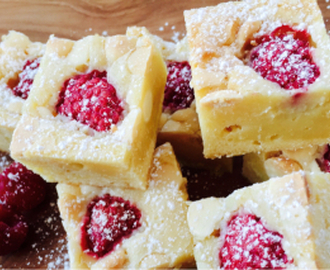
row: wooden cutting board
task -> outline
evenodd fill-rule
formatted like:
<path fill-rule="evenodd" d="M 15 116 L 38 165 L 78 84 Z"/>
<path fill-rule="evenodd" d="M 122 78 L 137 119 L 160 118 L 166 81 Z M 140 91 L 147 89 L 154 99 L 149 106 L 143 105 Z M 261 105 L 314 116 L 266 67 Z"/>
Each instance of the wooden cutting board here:
<path fill-rule="evenodd" d="M 183 15 L 183 11 L 187 9 L 196 8 L 209 5 L 213 5 L 224 1 L 210 0 L 129 0 L 124 1 L 118 0 L 25 0 L 0 0 L 0 35 L 4 34 L 13 29 L 24 33 L 29 36 L 32 40 L 45 42 L 52 33 L 59 37 L 77 39 L 87 35 L 96 33 L 100 34 L 105 33 L 109 35 L 120 34 L 124 34 L 127 26 L 137 25 L 140 26 L 145 26 L 154 34 L 160 35 L 163 38 L 169 40 L 179 34 L 180 36 L 185 33 Z M 324 16 L 327 26 L 329 26 L 330 10 L 326 8 L 330 4 L 324 0 L 318 0 L 319 4 Z"/>
<path fill-rule="evenodd" d="M 135 25 L 140 26 L 145 26 L 154 34 L 158 35 L 167 40 L 174 40 L 182 38 L 185 33 L 183 10 L 216 4 L 222 1 L 208 0 L 181 0 L 177 1 L 167 0 L 128 0 L 124 1 L 118 0 L 30 0 L 0 0 L 0 35 L 5 34 L 10 30 L 15 30 L 25 33 L 34 41 L 46 42 L 50 35 L 73 39 L 78 39 L 84 36 L 96 33 L 105 35 L 124 34 L 127 26 Z M 0 257 L 0 268 L 34 268 L 51 269 L 68 268 L 68 256 L 66 246 L 66 237 L 61 222 L 56 204 L 56 193 L 53 184 L 48 184 L 47 200 L 29 215 L 29 221 L 30 229 L 27 241 L 16 253 Z M 221 180 L 205 171 L 192 171 L 189 175 L 185 168 L 184 172 L 189 176 L 189 183 L 188 190 L 192 199 L 198 199 L 209 195 L 220 196 L 225 196 L 235 189 L 248 184 L 240 175 L 240 160 L 236 158 L 234 173 L 223 176 Z M 322 10 L 328 31 L 330 28 L 330 10 L 326 7 L 330 4 L 325 0 L 319 0 L 319 4 Z"/>

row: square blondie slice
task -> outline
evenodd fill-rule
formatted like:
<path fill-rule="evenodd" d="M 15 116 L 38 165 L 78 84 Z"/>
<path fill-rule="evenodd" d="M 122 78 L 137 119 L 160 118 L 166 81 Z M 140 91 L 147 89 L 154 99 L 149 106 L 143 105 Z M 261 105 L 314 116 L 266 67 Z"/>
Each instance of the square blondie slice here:
<path fill-rule="evenodd" d="M 329 249 L 330 232 L 327 224 L 330 219 L 330 209 L 328 195 L 330 191 L 330 175 L 322 173 L 305 174 L 297 172 L 280 178 L 274 178 L 266 182 L 257 184 L 235 191 L 226 198 L 209 198 L 194 202 L 190 206 L 188 212 L 188 224 L 194 239 L 194 252 L 198 269 L 312 269 L 329 268 L 330 247 Z"/>
<path fill-rule="evenodd" d="M 166 69 L 160 53 L 147 37 L 128 37 L 124 35 L 105 37 L 95 35 L 86 37 L 76 42 L 69 40 L 51 37 L 47 43 L 46 50 L 29 96 L 23 111 L 23 115 L 14 133 L 11 149 L 12 156 L 50 182 L 61 182 L 79 184 L 89 184 L 101 186 L 115 185 L 146 190 L 148 173 L 152 160 L 152 155 L 155 145 L 166 79 Z"/>
<path fill-rule="evenodd" d="M 293 172 L 302 170 L 317 173 L 322 171 L 329 173 L 330 171 L 330 154 L 328 145 L 324 145 L 322 146 L 310 146 L 300 149 L 268 152 L 250 153 L 243 156 L 243 161 L 242 174 L 253 183 L 265 181 L 273 177 L 277 177 L 292 173 Z"/>
<path fill-rule="evenodd" d="M 167 68 L 167 80 L 165 88 L 162 111 L 157 138 L 157 143 L 160 145 L 166 142 L 170 142 L 180 163 L 184 165 L 217 170 L 219 172 L 228 171 L 232 171 L 232 160 L 227 158 L 212 160 L 204 158 L 203 151 L 203 146 L 195 101 L 194 92 L 190 85 L 191 77 L 191 68 L 189 62 L 189 53 L 188 42 L 186 37 L 177 42 L 164 41 L 161 37 L 151 34 L 146 28 L 136 27 L 129 27 L 127 30 L 127 35 L 132 36 L 148 36 L 154 43 L 161 53 Z"/>
<path fill-rule="evenodd" d="M 330 82 L 330 41 L 326 31 L 320 10 L 315 0 L 290 1 L 284 0 L 265 1 L 256 0 L 222 3 L 217 6 L 185 11 L 185 18 L 190 51 L 190 60 L 192 71 L 192 85 L 195 91 L 196 103 L 204 146 L 204 154 L 208 159 L 225 155 L 229 156 L 261 151 L 273 151 L 302 148 L 308 145 L 323 145 L 330 141 L 330 92 L 329 88 Z"/>
<path fill-rule="evenodd" d="M 9 148 L 13 132 L 21 116 L 23 104 L 28 95 L 35 75 L 38 69 L 40 59 L 44 53 L 45 45 L 39 42 L 31 42 L 27 36 L 21 33 L 14 31 L 9 31 L 8 35 L 3 35 L 0 45 L 0 151 L 9 152 Z"/>
<path fill-rule="evenodd" d="M 145 191 L 133 189 L 107 188 L 95 187 L 83 185 L 79 186 L 64 184 L 58 184 L 57 189 L 59 197 L 58 203 L 64 227 L 67 233 L 70 262 L 71 269 L 108 269 L 119 268 L 142 269 L 187 267 L 194 265 L 193 254 L 193 240 L 188 228 L 186 216 L 188 207 L 186 203 L 188 196 L 186 189 L 186 179 L 182 177 L 179 165 L 176 160 L 172 147 L 167 143 L 157 148 L 154 153 L 153 164 L 149 176 L 149 188 Z"/>

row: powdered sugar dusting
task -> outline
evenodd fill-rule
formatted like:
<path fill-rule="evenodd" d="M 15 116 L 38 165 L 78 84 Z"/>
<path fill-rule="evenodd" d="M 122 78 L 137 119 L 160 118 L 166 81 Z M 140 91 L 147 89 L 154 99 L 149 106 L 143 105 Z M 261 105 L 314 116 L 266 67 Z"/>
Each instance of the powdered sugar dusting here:
<path fill-rule="evenodd" d="M 176 27 L 175 25 L 171 25 L 167 22 L 165 22 L 164 25 L 159 27 L 158 30 L 158 31 L 162 32 L 170 30 L 168 29 L 172 30 L 172 33 L 171 40 L 176 43 L 180 41 L 181 38 L 185 36 L 185 34 L 180 32 L 181 31 L 176 31 Z"/>
<path fill-rule="evenodd" d="M 141 226 L 140 220 L 141 214 L 140 209 L 119 197 L 116 197 L 106 194 L 101 197 L 94 198 L 87 207 L 87 212 L 84 218 L 84 222 L 82 228 L 82 240 L 81 245 L 84 252 L 96 258 L 102 257 L 110 252 L 125 238 L 129 237 L 133 231 Z"/>
<path fill-rule="evenodd" d="M 14 95 L 13 94 L 11 90 L 5 82 L 0 80 L 0 102 L 2 107 L 6 109 L 9 113 L 15 114 L 19 114 L 21 113 L 21 109 L 23 105 L 24 100 Z M 9 126 L 15 126 L 17 122 L 10 122 L 5 123 L 6 119 L 2 118 L 1 117 L 1 122 L 4 123 Z M 19 117 L 17 115 L 17 120 L 18 122 Z"/>
<path fill-rule="evenodd" d="M 288 26 L 284 25 L 277 28 L 269 35 L 261 37 L 261 43 L 251 51 L 250 65 L 263 77 L 273 82 L 275 82 L 285 89 L 291 89 L 306 88 L 309 84 L 313 83 L 320 74 L 320 71 L 312 59 L 311 50 L 309 43 L 310 36 L 305 30 L 296 30 Z"/>
<path fill-rule="evenodd" d="M 18 268 L 27 268 L 62 269 L 70 269 L 69 264 L 69 260 L 67 248 L 67 242 L 64 230 L 62 226 L 60 217 L 56 202 L 57 196 L 54 184 L 47 184 L 47 196 L 45 201 L 31 212 L 28 216 L 29 232 L 25 242 L 15 254 L 14 258 L 18 256 L 21 260 L 17 261 L 13 260 L 9 257 L 0 257 L 0 268 L 4 266 L 7 270 L 9 264 L 11 269 Z"/>
<path fill-rule="evenodd" d="M 194 41 L 191 40 L 190 44 L 194 44 L 191 48 L 191 62 L 199 66 L 206 64 L 214 58 L 223 62 L 229 60 L 221 58 L 227 55 L 232 55 L 239 56 L 242 44 L 252 37 L 261 36 L 270 32 L 283 23 L 282 14 L 291 10 L 292 18 L 287 17 L 287 24 L 304 25 L 305 30 L 307 25 L 313 22 L 313 17 L 302 11 L 309 8 L 316 13 L 315 4 L 297 1 L 293 4 L 281 0 L 261 2 L 257 1 L 246 1 L 222 3 L 215 7 L 210 7 L 202 8 L 185 12 L 186 22 L 188 33 L 188 38 L 192 37 Z M 261 26 L 240 31 L 243 26 L 259 22 Z M 223 70 L 225 73 L 229 70 Z"/>
<path fill-rule="evenodd" d="M 35 252 L 39 259 L 34 267 L 38 267 L 38 265 L 42 265 L 47 267 L 47 269 L 69 269 L 69 258 L 67 248 L 67 241 L 63 232 L 63 227 L 62 227 L 58 209 L 56 204 L 57 203 L 51 200 L 43 205 L 45 212 L 39 213 L 35 213 L 35 217 L 32 216 L 30 217 L 31 221 L 34 220 L 32 229 L 34 234 L 33 239 L 29 245 L 31 245 L 31 249 Z M 49 210 L 46 210 L 47 204 Z M 34 266 L 30 264 L 31 268 Z M 55 192 L 49 190 L 49 192 Z"/>
<path fill-rule="evenodd" d="M 169 111 L 173 112 L 177 110 L 186 108 L 190 107 L 190 106 L 194 99 L 194 95 L 193 90 L 190 86 L 191 76 L 191 67 L 187 61 L 181 62 L 175 62 L 169 61 L 167 64 L 168 74 L 165 89 L 164 99 L 163 104 L 163 111 L 169 110 Z"/>
<path fill-rule="evenodd" d="M 28 60 L 26 61 L 22 70 L 19 74 L 19 81 L 17 85 L 12 89 L 14 95 L 21 97 L 23 99 L 27 99 L 28 96 L 33 83 L 34 78 L 38 71 L 39 66 L 40 64 L 41 58 L 37 58 L 33 60 Z"/>
<path fill-rule="evenodd" d="M 224 243 L 219 254 L 221 265 L 224 269 L 246 269 L 250 268 L 255 269 L 274 269 L 285 268 L 294 261 L 288 258 L 283 249 L 281 243 L 283 236 L 276 232 L 269 231 L 265 226 L 260 219 L 250 214 L 234 215 L 227 225 Z"/>
<path fill-rule="evenodd" d="M 23 102 L 23 99 L 14 95 L 11 88 L 15 87 L 19 79 L 19 75 L 23 69 L 26 61 L 32 60 L 38 58 L 44 54 L 45 45 L 37 42 L 32 42 L 23 34 L 11 30 L 8 35 L 3 36 L 0 45 L 0 102 L 1 106 L 9 112 L 7 113 L 13 113 L 17 117 L 20 115 Z M 6 125 L 11 126 L 16 125 L 16 122 L 12 123 L 3 123 Z M 34 72 L 30 72 L 28 77 L 34 77 Z M 4 122 L 5 118 L 0 120 Z"/>
<path fill-rule="evenodd" d="M 107 131 L 122 118 L 123 107 L 120 105 L 121 101 L 118 99 L 115 88 L 107 82 L 106 75 L 106 71 L 102 72 L 95 70 L 87 74 L 78 75 L 66 81 L 60 93 L 59 100 L 56 108 L 59 114 L 65 115 L 70 118 L 88 126 L 98 131 Z"/>
<path fill-rule="evenodd" d="M 7 153 L 3 152 L 0 151 L 0 173 L 13 162 L 13 161 L 9 155 Z"/>

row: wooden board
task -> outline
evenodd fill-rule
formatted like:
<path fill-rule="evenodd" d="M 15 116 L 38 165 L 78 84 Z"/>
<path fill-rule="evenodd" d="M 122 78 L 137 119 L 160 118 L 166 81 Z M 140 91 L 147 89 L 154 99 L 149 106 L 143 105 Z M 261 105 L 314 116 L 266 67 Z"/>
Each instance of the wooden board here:
<path fill-rule="evenodd" d="M 109 35 L 125 33 L 126 27 L 131 25 L 146 26 L 152 33 L 157 34 L 165 39 L 170 40 L 179 33 L 180 36 L 185 33 L 183 14 L 183 10 L 210 5 L 214 5 L 223 1 L 211 0 L 182 0 L 178 1 L 166 0 L 128 0 L 124 1 L 118 0 L 28 0 L 2 0 L 0 3 L 0 35 L 4 34 L 13 29 L 24 33 L 29 36 L 32 40 L 45 42 L 51 34 L 61 37 L 75 39 L 94 33 L 106 33 Z M 326 9 L 329 4 L 324 0 L 318 0 L 319 4 L 324 16 L 326 23 L 329 29 L 330 9 Z"/>
<path fill-rule="evenodd" d="M 182 10 L 217 4 L 221 1 L 207 0 L 182 0 L 178 1 L 166 0 L 129 0 L 125 1 L 117 0 L 57 0 L 1 0 L 0 5 L 0 35 L 5 34 L 10 30 L 20 31 L 29 36 L 32 40 L 45 42 L 51 34 L 65 38 L 78 39 L 84 36 L 95 33 L 107 35 L 121 34 L 125 33 L 126 27 L 132 25 L 145 26 L 154 34 L 158 35 L 167 40 L 182 38 L 185 32 Z M 27 241 L 16 253 L 0 257 L 0 268 L 51 269 L 68 268 L 68 259 L 65 234 L 61 222 L 56 204 L 56 193 L 53 184 L 48 184 L 47 200 L 29 215 L 29 221 L 30 229 Z M 208 196 L 225 196 L 235 189 L 248 184 L 246 180 L 240 176 L 240 161 L 238 157 L 235 161 L 234 173 L 225 175 L 220 178 L 210 175 L 205 171 L 183 170 L 189 181 L 188 189 L 192 200 Z M 326 9 L 329 4 L 324 0 L 320 0 L 319 4 L 322 10 L 328 30 L 330 29 L 330 9 Z"/>

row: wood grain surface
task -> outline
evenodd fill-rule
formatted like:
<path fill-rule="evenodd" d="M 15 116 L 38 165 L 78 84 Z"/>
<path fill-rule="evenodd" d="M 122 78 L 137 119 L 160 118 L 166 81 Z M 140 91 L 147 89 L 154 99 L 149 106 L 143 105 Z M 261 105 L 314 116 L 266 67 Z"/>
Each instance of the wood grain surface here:
<path fill-rule="evenodd" d="M 121 34 L 125 33 L 126 27 L 134 25 L 145 26 L 153 33 L 159 35 L 165 39 L 170 40 L 179 33 L 181 35 L 185 33 L 183 14 L 183 10 L 210 5 L 214 5 L 222 1 L 212 0 L 125 0 L 66 0 L 2 0 L 0 3 L 0 35 L 4 34 L 13 29 L 24 33 L 29 36 L 32 40 L 45 42 L 52 33 L 59 37 L 78 39 L 89 34 L 98 33 L 98 34 L 107 33 L 108 35 Z M 324 16 L 326 23 L 329 29 L 330 9 L 326 9 L 329 4 L 324 0 L 318 0 L 319 4 Z"/>
<path fill-rule="evenodd" d="M 5 34 L 10 30 L 22 31 L 34 41 L 46 42 L 50 34 L 63 38 L 78 39 L 84 36 L 95 33 L 107 35 L 124 34 L 127 26 L 135 25 L 145 26 L 154 34 L 158 35 L 167 40 L 181 38 L 185 33 L 183 10 L 216 4 L 222 1 L 210 0 L 129 0 L 123 1 L 117 0 L 0 0 L 0 35 Z M 56 204 L 56 193 L 53 184 L 48 184 L 47 200 L 28 216 L 30 229 L 28 238 L 20 250 L 10 255 L 0 257 L 0 269 L 18 268 L 23 269 L 53 269 L 68 268 L 68 258 L 66 246 L 66 237 L 61 222 Z M 183 169 L 184 173 L 189 176 L 190 184 L 188 188 L 192 200 L 209 195 L 226 195 L 236 188 L 247 185 L 246 180 L 239 175 L 240 159 L 235 159 L 237 163 L 233 174 L 223 176 L 228 181 L 222 181 L 216 177 L 209 175 L 206 171 L 198 172 L 194 171 L 189 173 L 189 169 Z M 325 0 L 318 1 L 323 13 L 327 29 L 330 30 L 330 9 L 326 9 L 330 4 Z"/>

